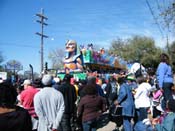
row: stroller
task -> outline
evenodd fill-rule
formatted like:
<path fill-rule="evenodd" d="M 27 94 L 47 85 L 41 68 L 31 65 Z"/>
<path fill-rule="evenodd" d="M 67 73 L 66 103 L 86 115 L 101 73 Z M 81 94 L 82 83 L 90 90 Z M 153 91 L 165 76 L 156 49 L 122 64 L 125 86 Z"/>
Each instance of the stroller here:
<path fill-rule="evenodd" d="M 116 124 L 116 126 L 115 130 L 112 131 L 120 131 L 119 128 L 121 127 L 123 123 L 122 110 L 122 106 L 115 106 L 114 104 L 110 106 L 109 111 L 109 117 L 110 121 L 117 123 Z"/>

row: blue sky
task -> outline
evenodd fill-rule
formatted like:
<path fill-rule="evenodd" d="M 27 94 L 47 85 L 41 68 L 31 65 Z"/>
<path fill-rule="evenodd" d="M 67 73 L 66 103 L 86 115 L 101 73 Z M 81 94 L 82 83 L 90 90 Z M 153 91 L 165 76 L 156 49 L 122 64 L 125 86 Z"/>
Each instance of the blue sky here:
<path fill-rule="evenodd" d="M 44 28 L 44 33 L 50 37 L 44 40 L 44 61 L 48 61 L 48 54 L 51 50 L 59 48 L 64 48 L 65 43 L 68 39 L 72 39 L 76 40 L 78 44 L 86 44 L 91 43 L 108 48 L 112 40 L 116 39 L 118 37 L 125 38 L 129 38 L 135 35 L 142 35 L 149 36 L 154 38 L 157 46 L 164 47 L 167 40 L 163 38 L 154 20 L 146 3 L 146 0 L 0 0 L 0 20 L 1 18 L 0 27 L 0 50 L 5 59 L 4 63 L 8 61 L 13 59 L 17 60 L 23 64 L 24 70 L 29 70 L 29 64 L 32 64 L 35 72 L 40 72 L 40 37 L 35 34 L 35 32 L 40 32 L 41 29 L 39 24 L 35 21 L 39 18 L 35 14 L 40 12 L 42 7 L 44 10 L 44 12 L 48 19 L 46 23 L 50 24 Z M 149 0 L 152 7 L 155 3 L 150 0 Z"/>

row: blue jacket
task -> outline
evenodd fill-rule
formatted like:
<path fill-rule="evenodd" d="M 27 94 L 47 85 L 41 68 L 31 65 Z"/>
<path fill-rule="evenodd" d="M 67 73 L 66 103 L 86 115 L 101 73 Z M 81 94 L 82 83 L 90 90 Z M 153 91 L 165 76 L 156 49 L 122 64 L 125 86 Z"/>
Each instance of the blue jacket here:
<path fill-rule="evenodd" d="M 135 112 L 135 108 L 133 99 L 131 87 L 127 84 L 126 83 L 122 83 L 124 84 L 120 85 L 119 94 L 118 99 L 117 99 L 119 103 L 123 108 L 122 109 L 122 115 L 125 116 L 134 117 Z"/>
<path fill-rule="evenodd" d="M 155 131 L 175 131 L 175 113 L 170 112 L 164 119 L 162 123 L 160 124 L 158 124 L 154 127 L 158 130 Z"/>
<path fill-rule="evenodd" d="M 156 74 L 158 82 L 159 87 L 162 88 L 163 87 L 163 83 L 173 83 L 173 75 L 171 66 L 163 62 L 161 62 L 158 66 Z"/>

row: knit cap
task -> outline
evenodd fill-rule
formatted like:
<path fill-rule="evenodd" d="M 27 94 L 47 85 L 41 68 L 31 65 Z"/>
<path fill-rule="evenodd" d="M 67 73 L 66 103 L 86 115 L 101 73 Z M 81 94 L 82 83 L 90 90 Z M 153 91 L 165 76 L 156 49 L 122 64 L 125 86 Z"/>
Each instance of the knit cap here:
<path fill-rule="evenodd" d="M 53 77 L 51 75 L 47 74 L 43 76 L 42 80 L 42 84 L 46 86 L 53 84 L 52 83 Z"/>

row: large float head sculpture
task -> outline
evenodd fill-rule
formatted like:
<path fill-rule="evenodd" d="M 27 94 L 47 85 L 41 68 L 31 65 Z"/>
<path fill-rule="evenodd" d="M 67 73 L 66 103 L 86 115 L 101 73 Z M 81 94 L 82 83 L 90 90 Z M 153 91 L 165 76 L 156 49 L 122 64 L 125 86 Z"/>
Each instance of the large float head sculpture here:
<path fill-rule="evenodd" d="M 77 42 L 73 40 L 68 40 L 65 46 L 66 46 L 66 55 L 64 59 L 64 68 L 65 70 L 74 71 L 82 71 L 83 67 L 82 64 L 81 53 L 79 47 L 77 46 Z"/>

